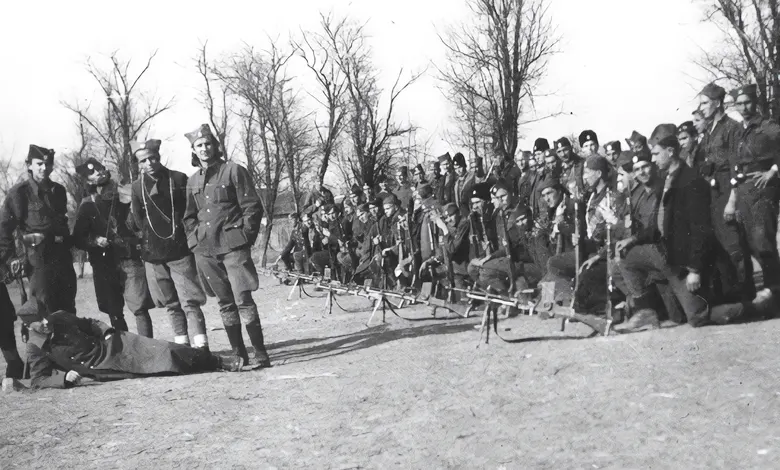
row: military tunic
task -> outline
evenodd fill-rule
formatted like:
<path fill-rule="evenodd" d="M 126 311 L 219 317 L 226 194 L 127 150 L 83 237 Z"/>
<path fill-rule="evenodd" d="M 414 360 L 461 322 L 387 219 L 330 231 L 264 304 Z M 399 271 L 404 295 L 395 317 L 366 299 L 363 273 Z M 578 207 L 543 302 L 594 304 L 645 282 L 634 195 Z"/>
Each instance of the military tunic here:
<path fill-rule="evenodd" d="M 45 236 L 40 244 L 25 243 L 26 254 L 32 269 L 30 276 L 30 294 L 35 296 L 45 304 L 49 313 L 59 310 L 75 312 L 76 278 L 71 252 L 72 240 L 70 236 L 67 217 L 67 194 L 63 185 L 50 181 L 46 186 L 36 183 L 30 175 L 28 179 L 17 184 L 8 191 L 0 218 L 0 261 L 5 262 L 16 253 L 15 232 L 18 228 L 22 235 L 38 233 Z"/>

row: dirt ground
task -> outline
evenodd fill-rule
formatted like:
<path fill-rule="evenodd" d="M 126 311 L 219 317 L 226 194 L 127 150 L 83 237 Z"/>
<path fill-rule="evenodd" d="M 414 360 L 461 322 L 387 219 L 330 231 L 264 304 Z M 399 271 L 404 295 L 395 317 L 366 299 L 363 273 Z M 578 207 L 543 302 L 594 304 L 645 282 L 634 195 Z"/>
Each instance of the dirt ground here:
<path fill-rule="evenodd" d="M 323 313 L 324 297 L 286 300 L 289 288 L 265 277 L 256 295 L 274 367 L 261 371 L 137 379 L 58 390 L 0 394 L 0 468 L 365 468 L 537 468 L 548 469 L 653 468 L 780 468 L 780 363 L 778 359 L 779 321 L 697 329 L 684 326 L 630 335 L 586 339 L 587 328 L 573 323 L 561 334 L 559 321 L 526 316 L 501 321 L 501 335 L 512 338 L 539 337 L 548 338 L 510 344 L 494 339 L 478 348 L 478 318 L 436 321 L 422 306 L 399 311 L 416 322 L 388 315 L 386 324 L 365 325 L 371 311 Z M 215 301 L 210 299 L 205 311 L 213 350 L 229 349 Z M 79 315 L 98 317 L 91 280 L 79 280 Z M 157 337 L 173 337 L 163 310 L 152 311 Z M 366 299 L 338 297 L 345 308 L 369 307 Z"/>

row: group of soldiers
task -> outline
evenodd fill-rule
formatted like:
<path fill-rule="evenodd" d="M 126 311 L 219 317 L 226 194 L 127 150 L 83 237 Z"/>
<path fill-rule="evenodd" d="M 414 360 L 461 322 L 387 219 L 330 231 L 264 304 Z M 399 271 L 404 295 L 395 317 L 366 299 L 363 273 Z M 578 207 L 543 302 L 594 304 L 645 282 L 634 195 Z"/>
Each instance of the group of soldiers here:
<path fill-rule="evenodd" d="M 780 261 L 776 242 L 779 192 L 780 127 L 758 113 L 756 85 L 741 86 L 730 94 L 742 122 L 735 121 L 725 112 L 726 90 L 712 83 L 703 88 L 691 120 L 680 124 L 659 124 L 647 138 L 635 130 L 624 146 L 616 139 L 601 147 L 596 132 L 587 129 L 579 135 L 580 155 L 565 136 L 552 142 L 540 137 L 518 162 L 497 155 L 485 166 L 479 158 L 442 154 L 427 172 L 421 165 L 400 168 L 394 178 L 380 177 L 376 187 L 354 185 L 341 202 L 323 186 L 309 207 L 292 215 L 291 239 L 278 258 L 290 271 L 330 273 L 342 283 L 370 284 L 383 289 L 416 290 L 426 281 L 438 286 L 434 293 L 457 303 L 469 300 L 452 294 L 471 288 L 501 296 L 533 296 L 540 282 L 554 282 L 557 302 L 569 301 L 576 311 L 602 315 L 610 305 L 623 303 L 628 314 L 619 328 L 628 332 L 656 328 L 664 318 L 697 326 L 766 318 L 774 313 L 780 281 Z M 68 225 L 65 188 L 50 180 L 55 151 L 32 145 L 27 158 L 28 178 L 8 191 L 0 216 L 0 273 L 7 282 L 27 276 L 31 293 L 44 315 L 63 311 L 76 314 L 76 282 L 71 247 L 83 248 L 89 255 L 99 310 L 107 314 L 113 329 L 125 332 L 124 305 L 134 314 L 139 336 L 153 337 L 149 308 L 166 307 L 174 330 L 174 342 L 207 351 L 209 343 L 202 308 L 207 296 L 217 297 L 225 329 L 235 357 L 242 363 L 270 366 L 253 292 L 259 284 L 250 250 L 257 237 L 262 217 L 261 203 L 246 168 L 222 158 L 218 143 L 207 124 L 187 134 L 197 172 L 190 177 L 161 165 L 159 140 L 130 143 L 141 174 L 130 186 L 117 185 L 102 162 L 92 158 L 75 168 L 90 190 L 81 202 L 72 231 Z M 4 285 L 0 289 L 0 345 L 8 365 L 7 378 L 20 378 L 23 366 L 13 335 L 14 309 Z M 753 270 L 754 257 L 762 269 L 763 287 L 758 290 Z M 250 355 L 243 341 L 242 321 L 254 350 Z M 515 308 L 505 307 L 506 315 L 516 314 Z"/>
<path fill-rule="evenodd" d="M 714 83 L 703 88 L 690 122 L 658 125 L 648 138 L 635 130 L 624 145 L 616 139 L 601 147 L 596 133 L 587 129 L 579 135 L 580 154 L 575 153 L 569 139 L 536 139 L 532 152 L 524 152 L 518 162 L 495 155 L 486 172 L 478 159 L 467 160 L 461 153 L 440 155 L 427 174 L 422 165 L 399 168 L 393 187 L 389 178 L 379 177 L 378 188 L 354 186 L 339 204 L 324 186 L 312 204 L 291 216 L 293 227 L 289 241 L 277 260 L 292 271 L 324 273 L 327 268 L 343 283 L 369 284 L 386 289 L 419 289 L 422 282 L 433 282 L 441 293 L 474 289 L 504 296 L 533 296 L 540 282 L 554 282 L 557 302 L 569 301 L 576 311 L 604 315 L 607 305 L 624 305 L 625 321 L 615 329 L 634 331 L 656 328 L 664 318 L 697 326 L 759 319 L 773 315 L 780 281 L 780 262 L 776 241 L 779 195 L 780 127 L 757 112 L 757 86 L 748 84 L 729 93 L 742 122 L 730 118 L 725 107 L 727 91 Z M 763 288 L 757 291 L 752 259 L 757 259 L 763 273 Z M 510 307 L 503 307 L 507 315 L 518 313 Z"/>
<path fill-rule="evenodd" d="M 101 162 L 91 157 L 74 169 L 89 189 L 79 205 L 72 230 L 68 223 L 65 187 L 51 180 L 55 151 L 31 144 L 26 161 L 28 177 L 8 191 L 0 216 L 0 274 L 7 283 L 28 276 L 30 300 L 40 306 L 31 308 L 46 318 L 61 311 L 76 315 L 76 279 L 71 248 L 86 250 L 91 264 L 98 309 L 108 315 L 113 330 L 120 332 L 129 330 L 123 312 L 125 305 L 134 314 L 138 335 L 152 339 L 154 330 L 149 311 L 153 307 L 166 308 L 175 334 L 172 342 L 197 348 L 210 357 L 208 336 L 202 307 L 208 297 L 216 297 L 233 355 L 241 365 L 270 366 L 253 292 L 258 288 L 258 277 L 250 251 L 257 238 L 263 212 L 254 184 L 246 169 L 222 158 L 218 142 L 206 123 L 186 135 L 192 149 L 192 164 L 199 169 L 190 178 L 161 164 L 160 140 L 130 143 L 133 158 L 138 162 L 140 176 L 130 185 L 119 185 Z M 7 364 L 6 378 L 21 379 L 25 365 L 19 356 L 14 335 L 15 311 L 4 283 L 0 287 L 0 345 Z M 55 341 L 30 341 L 27 346 L 28 363 L 35 374 L 35 360 L 54 361 L 66 371 L 80 365 L 59 354 Z M 254 351 L 249 352 L 243 340 L 242 321 Z M 72 330 L 69 336 L 91 344 L 91 340 Z M 31 333 L 23 326 L 23 341 Z"/>

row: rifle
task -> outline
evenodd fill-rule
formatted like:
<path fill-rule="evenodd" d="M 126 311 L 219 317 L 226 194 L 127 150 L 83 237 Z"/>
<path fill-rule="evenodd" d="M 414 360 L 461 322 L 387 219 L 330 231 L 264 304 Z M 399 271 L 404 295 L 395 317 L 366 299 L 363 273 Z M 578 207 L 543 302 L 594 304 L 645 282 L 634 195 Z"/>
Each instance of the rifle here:
<path fill-rule="evenodd" d="M 607 272 L 607 295 L 606 308 L 605 312 L 607 321 L 612 322 L 612 311 L 613 307 L 612 303 L 613 281 L 612 265 L 611 260 L 612 256 L 611 237 L 611 224 L 605 220 L 606 224 L 606 250 Z M 609 188 L 607 188 L 605 197 L 608 210 L 612 210 L 610 194 L 611 192 Z"/>
<path fill-rule="evenodd" d="M 439 243 L 444 261 L 447 276 L 447 280 L 450 287 L 455 287 L 454 270 L 452 260 L 446 246 L 446 242 L 444 239 L 445 236 L 440 229 L 439 232 Z M 447 296 L 447 302 L 454 302 L 453 290 L 449 290 L 449 294 Z"/>
<path fill-rule="evenodd" d="M 509 270 L 510 276 L 509 285 L 510 283 L 509 292 L 512 293 L 515 291 L 516 287 L 515 281 L 516 275 L 514 255 L 511 242 L 509 236 L 509 230 L 507 226 L 508 222 L 505 209 L 501 208 L 499 211 L 503 222 L 502 226 L 503 230 L 503 238 L 502 242 L 507 253 L 507 257 L 509 262 Z"/>
<path fill-rule="evenodd" d="M 478 217 L 477 213 L 471 212 L 468 215 L 469 219 L 470 229 L 470 237 L 472 241 L 472 246 L 474 246 L 474 250 L 475 258 L 481 258 L 485 256 L 483 253 L 480 238 L 475 230 L 474 217 Z"/>

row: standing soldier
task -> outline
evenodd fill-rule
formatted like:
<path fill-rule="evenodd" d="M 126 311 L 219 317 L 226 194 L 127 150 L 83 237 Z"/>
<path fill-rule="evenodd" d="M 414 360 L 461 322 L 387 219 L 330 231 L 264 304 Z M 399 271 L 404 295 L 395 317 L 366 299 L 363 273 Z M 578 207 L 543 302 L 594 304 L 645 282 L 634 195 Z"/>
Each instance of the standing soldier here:
<path fill-rule="evenodd" d="M 402 166 L 398 171 L 397 177 L 398 183 L 398 188 L 393 192 L 397 196 L 401 203 L 402 207 L 406 207 L 409 205 L 409 201 L 413 198 L 412 184 L 409 180 L 408 170 L 408 166 Z"/>
<path fill-rule="evenodd" d="M 678 126 L 678 140 L 681 146 L 681 157 L 689 167 L 696 169 L 699 163 L 699 159 L 698 132 L 692 121 L 686 121 Z"/>
<path fill-rule="evenodd" d="M 453 162 L 449 153 L 447 153 L 438 157 L 440 168 L 441 176 L 439 184 L 437 188 L 437 199 L 440 205 L 444 205 L 454 201 L 454 188 L 457 177 L 453 168 Z"/>
<path fill-rule="evenodd" d="M 125 304 L 135 316 L 138 335 L 152 338 L 153 332 L 149 310 L 153 305 L 141 257 L 141 241 L 136 233 L 135 224 L 130 213 L 130 197 L 124 198 L 119 192 L 118 185 L 111 178 L 111 173 L 98 161 L 91 157 L 74 170 L 87 181 L 91 194 L 84 198 L 79 206 L 72 235 L 75 246 L 86 251 L 93 270 L 93 281 L 99 310 L 109 315 L 111 325 L 117 330 L 128 331 L 123 311 Z"/>
<path fill-rule="evenodd" d="M 742 130 L 740 124 L 726 115 L 722 104 L 726 93 L 723 88 L 714 84 L 709 84 L 701 90 L 699 107 L 708 123 L 708 129 L 701 142 L 703 160 L 699 168 L 702 175 L 709 183 L 711 195 L 710 199 L 711 219 L 716 240 L 716 264 L 720 282 L 718 291 L 722 293 L 722 298 L 717 301 L 724 302 L 752 299 L 755 294 L 749 272 L 751 265 L 750 258 L 746 259 L 743 252 L 743 239 L 736 221 L 736 191 L 732 186 L 730 180 L 736 176 L 733 163 L 736 157 L 739 136 Z"/>
<path fill-rule="evenodd" d="M 14 323 L 17 317 L 13 303 L 10 298 L 8 292 L 5 282 L 14 275 L 3 263 L 0 276 L 6 279 L 0 279 L 0 346 L 6 365 L 5 375 L 2 381 L 2 391 L 9 391 L 22 389 L 23 387 L 18 381 L 23 378 L 24 364 L 18 352 L 14 332 Z"/>
<path fill-rule="evenodd" d="M 776 296 L 780 291 L 780 260 L 776 244 L 777 228 L 778 202 L 780 195 L 780 182 L 777 177 L 780 160 L 780 126 L 757 112 L 756 85 L 749 85 L 737 89 L 735 107 L 743 118 L 743 130 L 739 143 L 736 165 L 737 177 L 731 182 L 736 186 L 737 198 L 737 209 L 747 237 L 747 243 L 751 255 L 757 258 L 762 269 L 764 286 Z"/>
<path fill-rule="evenodd" d="M 167 309 L 174 335 L 174 342 L 201 348 L 209 348 L 204 315 L 201 308 L 206 303 L 206 296 L 199 282 L 195 259 L 187 244 L 187 239 L 182 219 L 186 209 L 187 176 L 183 173 L 166 168 L 160 161 L 160 140 L 149 140 L 144 142 L 131 142 L 131 150 L 139 165 L 140 175 L 132 185 L 132 211 L 136 226 L 140 228 L 143 236 L 141 257 L 143 261 L 150 293 L 156 306 Z"/>
<path fill-rule="evenodd" d="M 67 194 L 63 186 L 50 180 L 49 176 L 53 170 L 54 150 L 48 149 L 31 144 L 26 161 L 29 178 L 13 186 L 7 193 L 0 222 L 0 262 L 5 262 L 16 253 L 15 232 L 19 228 L 32 272 L 30 276 L 30 294 L 43 302 L 49 314 L 62 309 L 75 314 L 76 278 L 71 251 L 72 240 L 70 236 L 67 215 Z"/>
<path fill-rule="evenodd" d="M 454 183 L 453 192 L 453 202 L 460 210 L 462 216 L 466 216 L 469 212 L 469 201 L 475 182 L 475 175 L 473 171 L 468 171 L 466 165 L 465 157 L 460 153 L 456 153 L 453 159 L 453 164 L 455 168 L 456 179 Z"/>
<path fill-rule="evenodd" d="M 574 153 L 570 142 L 565 136 L 555 142 L 556 152 L 560 161 L 560 182 L 563 187 L 572 194 L 583 194 L 584 190 L 583 177 L 584 163 L 584 159 L 578 156 Z M 588 155 L 595 152 L 594 148 L 597 149 L 598 145 L 595 134 L 591 131 L 584 131 L 579 136 L 580 145 L 583 149 L 583 155 Z"/>
<path fill-rule="evenodd" d="M 201 167 L 187 182 L 187 204 L 183 221 L 187 235 L 188 244 L 195 254 L 199 276 L 207 295 L 217 297 L 222 318 L 229 341 L 235 354 L 254 365 L 269 367 L 270 361 L 265 348 L 261 324 L 252 292 L 258 288 L 258 277 L 251 255 L 251 247 L 257 238 L 262 212 L 261 204 L 248 171 L 237 163 L 223 161 L 218 142 L 207 124 L 185 135 L 191 144 L 193 153 L 192 163 Z M 241 331 L 242 319 L 254 351 L 250 362 Z"/>
<path fill-rule="evenodd" d="M 605 155 L 608 160 L 613 166 L 616 165 L 617 160 L 620 156 L 622 152 L 622 147 L 620 141 L 614 141 L 606 143 L 604 147 L 605 151 Z"/>

